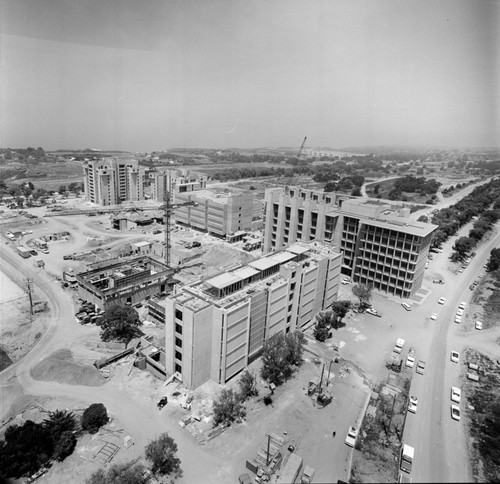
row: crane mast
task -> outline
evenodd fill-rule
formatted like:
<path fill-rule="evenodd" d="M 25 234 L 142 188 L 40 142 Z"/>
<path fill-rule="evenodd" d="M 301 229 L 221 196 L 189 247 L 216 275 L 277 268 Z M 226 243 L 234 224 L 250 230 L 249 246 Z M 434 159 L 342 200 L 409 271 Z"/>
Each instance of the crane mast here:
<path fill-rule="evenodd" d="M 171 215 L 176 208 L 187 206 L 197 206 L 198 202 L 190 201 L 176 204 L 172 203 L 172 198 L 173 188 L 171 180 L 170 170 L 167 175 L 167 185 L 164 194 L 164 204 L 159 208 L 163 210 L 164 234 L 164 258 L 167 266 L 171 268 Z"/>

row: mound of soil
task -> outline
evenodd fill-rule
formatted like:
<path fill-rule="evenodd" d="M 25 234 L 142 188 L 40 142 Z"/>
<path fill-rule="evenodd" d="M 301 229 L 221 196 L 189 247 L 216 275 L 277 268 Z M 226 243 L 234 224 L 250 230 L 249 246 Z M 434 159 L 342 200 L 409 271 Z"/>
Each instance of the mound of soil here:
<path fill-rule="evenodd" d="M 31 369 L 31 377 L 36 380 L 49 381 L 74 385 L 95 386 L 102 385 L 105 381 L 96 368 L 92 366 L 79 364 L 73 358 L 71 350 L 67 349 L 62 349 L 54 352 Z"/>

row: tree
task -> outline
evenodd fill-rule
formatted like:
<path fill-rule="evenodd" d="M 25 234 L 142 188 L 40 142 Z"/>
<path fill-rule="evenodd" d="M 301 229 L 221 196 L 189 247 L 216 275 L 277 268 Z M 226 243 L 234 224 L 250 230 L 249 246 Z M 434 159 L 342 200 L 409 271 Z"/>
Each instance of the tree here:
<path fill-rule="evenodd" d="M 49 434 L 55 446 L 58 441 L 64 432 L 73 432 L 77 426 L 77 422 L 75 417 L 72 412 L 58 410 L 49 413 L 49 417 L 45 419 L 43 423 Z"/>
<path fill-rule="evenodd" d="M 332 327 L 335 329 L 339 329 L 342 325 L 342 319 L 346 316 L 348 312 L 351 307 L 351 302 L 347 300 L 340 301 L 334 301 L 331 306 L 332 312 Z"/>
<path fill-rule="evenodd" d="M 96 403 L 90 405 L 84 412 L 82 416 L 81 423 L 82 428 L 92 434 L 97 432 L 100 428 L 102 426 L 108 422 L 109 420 L 105 406 L 101 403 Z"/>
<path fill-rule="evenodd" d="M 424 215 L 421 215 L 417 220 L 418 222 L 422 222 L 427 223 L 429 222 L 428 216 Z"/>
<path fill-rule="evenodd" d="M 284 335 L 282 332 L 276 334 L 271 337 L 264 343 L 262 359 L 261 377 L 267 381 L 277 386 L 281 384 L 292 376 L 296 366 L 300 365 L 302 361 L 302 355 L 304 340 L 304 336 L 299 330 L 291 334 Z"/>
<path fill-rule="evenodd" d="M 233 422 L 238 422 L 243 420 L 246 415 L 246 411 L 241 398 L 238 394 L 231 389 L 223 389 L 218 399 L 213 402 L 213 409 L 214 415 L 213 426 L 215 427 L 219 425 L 228 426 Z"/>
<path fill-rule="evenodd" d="M 54 449 L 53 457 L 57 460 L 62 461 L 68 456 L 72 454 L 76 446 L 77 439 L 74 433 L 70 431 L 64 431 L 59 438 L 55 444 Z"/>
<path fill-rule="evenodd" d="M 59 194 L 63 195 L 66 191 L 67 193 L 67 189 L 66 185 L 61 185 L 58 189 Z"/>
<path fill-rule="evenodd" d="M 147 484 L 150 480 L 150 479 L 145 468 L 142 464 L 134 464 L 130 462 L 129 463 L 115 464 L 109 469 L 107 473 L 101 468 L 94 472 L 86 482 L 86 484 Z"/>
<path fill-rule="evenodd" d="M 490 257 L 487 263 L 487 267 L 486 268 L 487 272 L 492 272 L 497 271 L 500 267 L 500 248 L 494 248 L 496 249 L 492 249 L 490 253 Z"/>
<path fill-rule="evenodd" d="M 254 376 L 246 369 L 242 374 L 239 381 L 241 399 L 245 400 L 253 396 L 258 396 L 258 391 L 256 387 L 256 380 Z"/>
<path fill-rule="evenodd" d="M 324 342 L 328 338 L 329 330 L 332 324 L 333 318 L 333 311 L 327 311 L 318 313 L 315 317 L 316 321 L 313 332 L 314 336 L 317 341 Z"/>
<path fill-rule="evenodd" d="M 126 343 L 127 344 L 134 338 L 141 336 L 142 332 L 139 328 L 141 324 L 138 313 L 134 308 L 115 305 L 106 310 L 97 323 L 101 325 L 101 337 L 102 341 L 109 341 L 114 340 Z"/>
<path fill-rule="evenodd" d="M 372 286 L 369 284 L 362 284 L 360 283 L 353 286 L 352 291 L 355 296 L 359 298 L 361 308 L 362 307 L 368 307 L 370 304 Z"/>
<path fill-rule="evenodd" d="M 158 476 L 168 476 L 172 478 L 172 480 L 182 477 L 182 471 L 180 467 L 181 461 L 176 455 L 177 451 L 177 445 L 173 439 L 166 433 L 162 433 L 159 437 L 148 444 L 145 449 L 145 458 L 152 463 L 152 473 Z"/>
<path fill-rule="evenodd" d="M 356 186 L 352 189 L 351 194 L 351 196 L 360 196 L 362 195 L 360 187 Z"/>
<path fill-rule="evenodd" d="M 461 260 L 465 258 L 467 254 L 472 250 L 476 243 L 474 239 L 467 237 L 461 237 L 456 239 L 453 249 L 457 254 L 458 258 Z"/>
<path fill-rule="evenodd" d="M 372 192 L 376 195 L 378 195 L 379 194 L 380 186 L 381 185 L 377 184 L 374 187 L 374 191 Z"/>
<path fill-rule="evenodd" d="M 23 425 L 13 425 L 7 428 L 4 437 L 5 441 L 0 441 L 0 462 L 2 462 L 2 472 L 8 477 L 18 478 L 32 474 L 39 470 L 42 466 L 48 462 L 52 455 L 53 449 L 52 441 L 43 424 L 38 424 L 28 419 Z"/>

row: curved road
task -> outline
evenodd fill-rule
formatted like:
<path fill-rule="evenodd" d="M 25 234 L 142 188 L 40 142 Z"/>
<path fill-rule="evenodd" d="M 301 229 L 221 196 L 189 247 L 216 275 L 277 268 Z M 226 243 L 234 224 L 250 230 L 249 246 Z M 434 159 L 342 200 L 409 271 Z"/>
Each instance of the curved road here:
<path fill-rule="evenodd" d="M 224 481 L 224 475 L 219 475 L 223 468 L 220 462 L 197 447 L 192 443 L 184 448 L 182 442 L 192 438 L 171 419 L 165 419 L 165 413 L 160 414 L 156 408 L 155 402 L 151 402 L 150 408 L 145 408 L 144 404 L 134 401 L 120 388 L 118 383 L 109 382 L 99 387 L 88 387 L 33 380 L 30 375 L 30 369 L 40 361 L 57 349 L 68 348 L 80 337 L 91 334 L 92 330 L 75 322 L 73 304 L 68 294 L 45 273 L 35 271 L 9 247 L 2 241 L 0 245 L 0 252 L 3 268 L 7 274 L 14 274 L 32 278 L 38 292 L 48 301 L 53 316 L 46 332 L 27 355 L 0 373 L 0 387 L 3 394 L 0 419 L 4 419 L 8 411 L 11 398 L 7 389 L 13 386 L 17 380 L 26 394 L 72 399 L 83 407 L 96 402 L 103 402 L 112 417 L 116 418 L 133 438 L 136 445 L 142 448 L 156 435 L 162 432 L 168 432 L 176 441 L 179 447 L 178 454 L 181 460 L 184 477 L 179 482 L 195 482 L 218 483 Z M 214 469 L 211 475 L 207 473 L 207 469 Z"/>

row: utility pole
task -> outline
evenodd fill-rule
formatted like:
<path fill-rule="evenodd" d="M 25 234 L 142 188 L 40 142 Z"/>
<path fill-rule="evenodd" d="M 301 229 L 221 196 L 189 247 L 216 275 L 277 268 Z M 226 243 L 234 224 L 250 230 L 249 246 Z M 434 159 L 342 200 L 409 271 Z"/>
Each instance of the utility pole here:
<path fill-rule="evenodd" d="M 33 288 L 33 281 L 28 278 L 27 277 L 26 284 L 26 290 L 28 294 L 29 298 L 30 306 L 30 322 L 32 322 L 33 308 L 32 290 Z"/>

